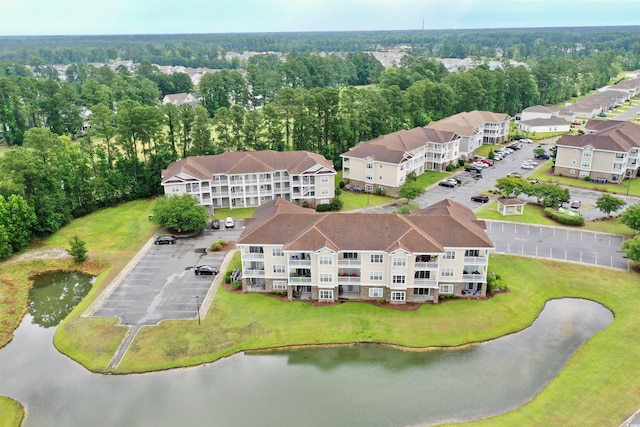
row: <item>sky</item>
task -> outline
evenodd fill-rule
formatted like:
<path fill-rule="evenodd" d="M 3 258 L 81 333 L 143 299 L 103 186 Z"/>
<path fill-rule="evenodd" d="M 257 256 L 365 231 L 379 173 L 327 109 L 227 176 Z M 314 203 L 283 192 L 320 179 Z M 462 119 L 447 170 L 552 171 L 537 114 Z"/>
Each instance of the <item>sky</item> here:
<path fill-rule="evenodd" d="M 429 29 L 457 29 L 640 25 L 640 0 L 457 0 L 181 0 L 0 0 L 0 36 L 26 35 L 147 34 L 335 31 L 411 30 L 424 28 Z"/>

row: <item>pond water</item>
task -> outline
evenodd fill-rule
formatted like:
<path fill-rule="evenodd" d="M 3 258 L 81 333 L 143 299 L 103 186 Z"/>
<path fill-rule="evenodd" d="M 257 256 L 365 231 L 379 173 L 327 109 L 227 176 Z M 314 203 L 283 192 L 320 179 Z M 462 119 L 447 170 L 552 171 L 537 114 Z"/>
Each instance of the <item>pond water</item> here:
<path fill-rule="evenodd" d="M 16 398 L 28 408 L 25 426 L 282 426 L 315 426 L 338 425 L 363 426 L 398 426 L 441 423 L 452 420 L 469 420 L 506 412 L 529 401 L 559 372 L 578 347 L 613 320 L 611 312 L 597 303 L 575 298 L 549 301 L 533 325 L 522 332 L 460 350 L 440 350 L 425 352 L 408 352 L 372 345 L 303 349 L 255 355 L 241 354 L 204 366 L 148 374 L 122 376 L 92 374 L 55 350 L 51 344 L 54 331 L 32 324 L 30 314 L 25 317 L 12 343 L 0 351 L 0 394 Z"/>

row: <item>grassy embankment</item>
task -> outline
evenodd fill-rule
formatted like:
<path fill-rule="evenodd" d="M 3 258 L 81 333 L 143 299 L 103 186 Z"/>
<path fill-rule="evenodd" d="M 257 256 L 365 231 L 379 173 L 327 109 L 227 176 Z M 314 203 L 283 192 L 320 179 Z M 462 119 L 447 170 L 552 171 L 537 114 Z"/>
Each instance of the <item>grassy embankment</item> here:
<path fill-rule="evenodd" d="M 25 415 L 24 407 L 18 402 L 10 398 L 0 396 L 0 427 L 18 427 L 21 425 Z"/>

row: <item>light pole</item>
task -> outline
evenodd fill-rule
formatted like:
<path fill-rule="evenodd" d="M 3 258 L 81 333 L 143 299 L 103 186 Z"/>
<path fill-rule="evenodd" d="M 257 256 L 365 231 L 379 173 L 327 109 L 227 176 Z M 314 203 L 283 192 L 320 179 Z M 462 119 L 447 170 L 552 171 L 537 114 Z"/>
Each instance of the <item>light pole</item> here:
<path fill-rule="evenodd" d="M 199 326 L 201 324 L 200 313 L 200 309 L 199 298 L 200 297 L 196 296 L 197 310 L 197 314 L 198 322 Z"/>

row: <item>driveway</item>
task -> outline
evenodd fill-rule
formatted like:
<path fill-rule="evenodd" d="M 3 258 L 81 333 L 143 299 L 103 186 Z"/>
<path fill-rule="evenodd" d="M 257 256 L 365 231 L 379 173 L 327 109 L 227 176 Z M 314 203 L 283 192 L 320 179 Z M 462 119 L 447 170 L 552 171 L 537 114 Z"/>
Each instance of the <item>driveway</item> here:
<path fill-rule="evenodd" d="M 119 280 L 115 280 L 104 293 L 85 314 L 97 317 L 116 317 L 120 319 L 120 324 L 141 326 L 158 324 L 161 320 L 172 319 L 192 319 L 198 316 L 198 308 L 204 301 L 211 289 L 216 276 L 196 276 L 193 271 L 194 265 L 209 264 L 219 268 L 227 252 L 206 253 L 205 249 L 215 241 L 222 239 L 228 241 L 237 240 L 242 230 L 242 222 L 238 221 L 234 230 L 207 230 L 194 237 L 178 238 L 175 245 L 155 245 L 150 241 L 132 263 Z"/>

